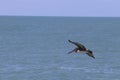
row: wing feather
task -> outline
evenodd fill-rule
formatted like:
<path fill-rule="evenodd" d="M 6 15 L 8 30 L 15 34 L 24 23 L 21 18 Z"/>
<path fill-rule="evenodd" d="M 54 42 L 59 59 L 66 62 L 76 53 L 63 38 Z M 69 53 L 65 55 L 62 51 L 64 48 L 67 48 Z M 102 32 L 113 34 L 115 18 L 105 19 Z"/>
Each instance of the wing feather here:
<path fill-rule="evenodd" d="M 77 42 L 74 42 L 70 40 L 68 40 L 69 42 L 75 45 L 79 48 L 81 49 L 79 50 L 86 50 L 86 47 L 83 45 Z"/>

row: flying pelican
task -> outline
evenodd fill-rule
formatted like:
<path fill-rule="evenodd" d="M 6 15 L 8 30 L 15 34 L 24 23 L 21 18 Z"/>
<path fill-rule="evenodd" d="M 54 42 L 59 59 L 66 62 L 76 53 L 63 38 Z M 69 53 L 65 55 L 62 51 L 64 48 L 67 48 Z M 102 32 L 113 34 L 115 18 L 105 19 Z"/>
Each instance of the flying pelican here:
<path fill-rule="evenodd" d="M 70 40 L 68 40 L 69 42 L 77 46 L 78 47 L 73 50 L 67 53 L 69 54 L 73 52 L 77 52 L 75 53 L 80 52 L 84 52 L 89 56 L 95 59 L 95 58 L 92 51 L 88 49 L 85 49 L 87 48 L 83 45 L 77 42 L 74 42 Z"/>

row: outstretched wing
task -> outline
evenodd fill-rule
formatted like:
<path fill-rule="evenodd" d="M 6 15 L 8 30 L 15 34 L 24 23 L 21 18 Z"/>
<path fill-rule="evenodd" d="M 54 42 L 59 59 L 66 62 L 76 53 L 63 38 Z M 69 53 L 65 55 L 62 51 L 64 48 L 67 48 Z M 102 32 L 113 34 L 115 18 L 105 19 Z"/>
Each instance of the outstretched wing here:
<path fill-rule="evenodd" d="M 75 52 L 76 49 L 73 50 L 67 53 L 69 54 L 73 52 Z"/>
<path fill-rule="evenodd" d="M 86 50 L 85 46 L 77 42 L 74 42 L 70 40 L 68 40 L 69 42 L 75 45 L 81 50 Z"/>

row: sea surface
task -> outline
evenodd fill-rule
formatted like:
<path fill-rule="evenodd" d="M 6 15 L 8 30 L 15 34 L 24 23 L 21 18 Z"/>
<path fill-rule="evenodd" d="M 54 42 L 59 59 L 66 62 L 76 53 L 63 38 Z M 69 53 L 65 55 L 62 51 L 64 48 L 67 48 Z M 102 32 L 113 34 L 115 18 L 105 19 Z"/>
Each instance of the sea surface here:
<path fill-rule="evenodd" d="M 120 80 L 120 18 L 108 17 L 37 17 L 31 16 L 33 17 L 17 16 L 0 16 L 0 80 Z M 96 59 L 94 59 L 90 57 L 85 54 L 80 53 L 76 54 L 77 53 L 68 54 L 66 54 L 77 46 L 74 45 L 69 43 L 68 40 L 70 40 L 84 44 L 87 48 L 93 51 L 95 58 Z"/>

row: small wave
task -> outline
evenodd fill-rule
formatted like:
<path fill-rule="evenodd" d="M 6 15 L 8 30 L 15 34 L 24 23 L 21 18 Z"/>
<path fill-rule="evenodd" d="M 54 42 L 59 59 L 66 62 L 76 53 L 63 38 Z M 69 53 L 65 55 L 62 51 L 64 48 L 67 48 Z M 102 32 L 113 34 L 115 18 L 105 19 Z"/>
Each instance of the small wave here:
<path fill-rule="evenodd" d="M 72 70 L 82 70 L 82 68 L 76 67 L 60 67 L 60 69 Z"/>
<path fill-rule="evenodd" d="M 18 72 L 27 70 L 28 68 L 23 66 L 17 65 L 7 65 L 9 66 L 2 67 L 0 70 L 1 72 L 0 73 L 5 73 Z"/>
<path fill-rule="evenodd" d="M 104 68 L 94 68 L 96 67 L 93 68 L 89 67 L 91 68 L 85 67 L 60 67 L 60 69 L 65 70 L 76 70 L 81 71 L 87 73 L 101 73 L 108 74 L 117 73 L 120 72 L 113 69 L 107 68 L 102 69 Z"/>

